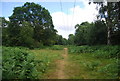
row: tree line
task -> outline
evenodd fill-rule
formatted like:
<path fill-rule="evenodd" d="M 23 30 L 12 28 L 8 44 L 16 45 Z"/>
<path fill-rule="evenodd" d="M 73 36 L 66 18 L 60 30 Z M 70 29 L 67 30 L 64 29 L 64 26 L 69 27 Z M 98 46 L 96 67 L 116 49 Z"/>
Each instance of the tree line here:
<path fill-rule="evenodd" d="M 7 21 L 4 17 L 0 17 L 0 18 L 2 21 L 2 45 L 9 46 L 23 46 L 33 48 L 45 46 L 58 45 L 107 45 L 105 44 L 112 45 L 116 45 L 120 44 L 120 14 L 120 2 L 116 3 L 111 2 L 107 2 L 107 5 L 101 2 L 98 3 L 94 2 L 96 5 L 97 3 L 100 8 L 99 9 L 99 13 L 97 16 L 98 19 L 94 22 L 91 23 L 87 22 L 83 22 L 75 25 L 75 34 L 70 34 L 68 39 L 64 38 L 60 35 L 57 34 L 57 31 L 54 27 L 51 15 L 50 15 L 49 11 L 40 5 L 38 4 L 26 2 L 23 6 L 17 7 L 14 8 L 13 13 L 9 18 L 9 21 Z M 107 12 L 107 16 L 106 14 Z"/>
<path fill-rule="evenodd" d="M 75 26 L 76 32 L 75 30 L 75 35 L 71 34 L 69 35 L 69 39 L 68 39 L 70 43 L 72 43 L 74 45 L 105 45 L 107 42 L 107 28 L 104 22 L 105 21 L 100 21 L 100 20 L 93 23 L 92 21 L 92 23 L 84 22 L 80 24 L 78 24 Z"/>
<path fill-rule="evenodd" d="M 120 18 L 120 2 L 107 2 L 106 4 L 103 2 L 94 2 L 94 0 L 93 0 L 93 3 L 97 4 L 97 8 L 99 12 L 98 16 L 97 14 L 97 19 L 96 21 L 91 23 L 86 22 L 80 23 L 82 24 L 78 24 L 75 26 L 76 32 L 75 30 L 75 35 L 70 34 L 68 39 L 71 44 L 80 45 L 107 45 L 105 44 L 110 45 L 118 45 L 118 44 L 120 45 Z M 90 5 L 92 2 L 89 2 Z M 99 7 L 101 8 L 98 8 Z"/>

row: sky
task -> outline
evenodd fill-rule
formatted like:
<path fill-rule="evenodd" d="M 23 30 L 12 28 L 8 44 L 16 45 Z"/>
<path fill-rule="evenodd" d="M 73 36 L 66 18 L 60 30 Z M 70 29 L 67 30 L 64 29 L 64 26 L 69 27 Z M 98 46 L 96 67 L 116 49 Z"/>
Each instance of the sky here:
<path fill-rule="evenodd" d="M 55 0 L 51 1 L 53 0 L 45 1 L 46 0 L 42 1 L 39 0 L 38 2 L 37 0 L 35 1 L 32 0 L 29 2 L 34 2 L 41 5 L 41 6 L 45 7 L 49 11 L 53 21 L 54 27 L 58 32 L 58 34 L 63 36 L 64 38 L 68 38 L 69 33 L 70 34 L 74 34 L 75 32 L 75 25 L 77 24 L 81 24 L 81 23 L 86 21 L 91 22 L 95 21 L 96 20 L 96 16 L 98 13 L 98 11 L 96 9 L 96 5 L 94 4 L 89 5 L 87 0 L 69 0 L 67 1 L 63 0 L 59 0 L 53 1 Z M 8 20 L 9 20 L 8 17 L 12 15 L 14 8 L 15 7 L 21 6 L 26 2 L 22 1 L 18 1 L 20 2 L 14 0 L 12 1 L 8 0 L 6 1 L 1 0 L 0 5 L 0 16 L 4 17 Z"/>

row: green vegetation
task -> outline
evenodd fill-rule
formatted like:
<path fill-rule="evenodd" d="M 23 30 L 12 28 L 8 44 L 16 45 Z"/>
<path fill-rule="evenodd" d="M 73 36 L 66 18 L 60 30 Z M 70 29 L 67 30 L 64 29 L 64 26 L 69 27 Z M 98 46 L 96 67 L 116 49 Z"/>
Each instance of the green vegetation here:
<path fill-rule="evenodd" d="M 69 77 L 67 78 L 74 79 L 115 79 L 119 78 L 119 76 L 118 72 L 120 71 L 118 63 L 119 63 L 118 57 L 120 53 L 120 46 L 65 46 L 67 47 L 68 47 L 69 51 L 66 68 L 66 73 Z M 31 50 L 27 48 L 21 47 L 3 47 L 3 79 L 29 79 L 27 78 L 36 79 L 42 79 L 47 78 L 46 75 L 50 75 L 50 73 L 54 73 L 55 72 L 55 68 L 57 67 L 55 63 L 56 60 L 63 59 L 61 55 L 64 51 L 63 50 L 64 46 L 54 45 L 56 46 L 48 47 L 47 47 L 43 49 L 37 49 Z"/>
<path fill-rule="evenodd" d="M 2 34 L 3 41 L 2 39 L 3 45 L 8 46 L 22 46 L 32 48 L 38 48 L 44 45 L 49 46 L 54 44 L 55 42 L 56 34 L 57 30 L 55 30 L 53 25 L 52 18 L 48 10 L 43 7 L 40 5 L 33 3 L 26 2 L 23 6 L 17 7 L 14 8 L 13 13 L 10 17 L 9 16 L 10 21 L 5 20 L 5 18 L 3 17 L 0 18 L 2 21 L 3 36 Z M 47 37 L 47 41 L 46 39 Z"/>
<path fill-rule="evenodd" d="M 106 2 L 104 0 L 102 3 L 98 2 L 93 2 L 99 5 L 97 6 L 100 6 L 99 11 L 99 13 L 97 17 L 99 18 L 104 18 L 105 20 L 104 21 L 106 22 L 107 30 L 107 43 L 108 45 L 115 44 L 120 44 L 118 41 L 119 39 L 120 41 L 120 34 L 119 36 L 120 32 L 119 28 L 120 26 L 120 21 L 119 23 L 120 19 L 120 16 L 118 12 L 120 12 L 120 6 L 119 8 L 120 2 L 110 2 L 106 0 L 107 4 L 108 5 L 103 4 Z M 106 14 L 107 12 L 107 16 Z M 102 19 L 98 19 L 100 20 Z M 119 29 L 116 29 L 117 28 Z"/>
<path fill-rule="evenodd" d="M 97 58 L 107 58 L 105 59 L 110 58 L 119 58 L 120 54 L 120 46 L 76 46 L 78 47 L 74 46 L 69 46 L 71 47 L 67 47 L 69 48 L 69 52 L 72 53 L 80 53 L 78 54 L 85 53 L 91 53 L 94 55 L 90 55 Z"/>
<path fill-rule="evenodd" d="M 45 73 L 49 70 L 47 69 L 54 66 L 51 66 L 52 62 L 53 63 L 53 65 L 55 60 L 60 58 L 60 54 L 64 51 L 58 50 L 60 51 L 55 50 L 55 51 L 48 49 L 43 50 L 45 49 L 37 50 L 39 49 L 31 50 L 27 49 L 29 48 L 17 47 L 3 47 L 3 66 L 2 64 L 3 72 L 3 77 L 1 78 L 6 79 L 39 79 L 44 78 L 43 75 Z"/>
<path fill-rule="evenodd" d="M 98 19 L 95 21 L 90 23 L 86 21 L 75 25 L 75 34 L 70 34 L 68 40 L 60 35 L 57 34 L 57 30 L 54 27 L 53 23 L 52 18 L 48 10 L 38 4 L 27 2 L 22 6 L 13 8 L 13 13 L 9 18 L 10 21 L 7 21 L 4 17 L 0 17 L 0 21 L 2 30 L 2 43 L 3 47 L 0 47 L 1 48 L 3 49 L 2 54 L 2 58 L 0 56 L 0 59 L 4 59 L 3 60 L 1 65 L 2 65 L 3 76 L 1 77 L 4 79 L 42 79 L 46 78 L 46 75 L 52 75 L 51 73 L 55 72 L 55 69 L 61 70 L 63 71 L 58 71 L 59 77 L 61 74 L 62 78 L 65 72 L 69 77 L 67 78 L 74 79 L 120 79 L 120 59 L 119 61 L 120 55 L 120 20 L 119 16 L 120 8 L 119 9 L 120 2 L 118 3 L 112 3 L 107 2 L 107 5 L 104 5 L 104 3 L 96 3 L 101 7 L 97 10 L 99 10 Z M 63 48 L 68 48 L 69 54 L 63 55 L 64 53 Z M 57 68 L 61 63 L 64 67 L 59 66 L 62 68 Z M 58 61 L 58 65 L 56 63 L 57 59 Z"/>
<path fill-rule="evenodd" d="M 60 45 L 53 45 L 55 46 L 47 47 L 47 49 L 56 50 L 64 50 L 62 49 L 66 46 Z"/>
<path fill-rule="evenodd" d="M 61 59 L 61 53 L 64 51 L 60 50 L 53 50 L 55 51 L 48 49 L 43 49 L 39 50 L 31 50 L 31 52 L 33 52 L 35 57 L 35 61 L 37 61 L 38 62 L 36 66 L 38 74 L 38 79 L 42 79 L 43 78 L 44 80 L 44 77 L 45 79 L 44 74 L 48 73 L 49 69 L 54 68 L 55 68 L 55 60 L 60 59 Z M 54 70 L 55 69 L 51 70 L 54 71 Z"/>
<path fill-rule="evenodd" d="M 73 27 L 75 27 L 75 34 L 70 34 L 68 40 L 60 35 L 57 34 L 57 30 L 54 29 L 54 27 L 51 15 L 50 15 L 49 11 L 40 5 L 38 4 L 27 2 L 22 6 L 18 7 L 14 7 L 13 14 L 9 17 L 10 21 L 7 21 L 4 17 L 0 17 L 0 18 L 2 21 L 2 41 L 3 45 L 8 46 L 22 46 L 27 47 L 32 49 L 35 48 L 39 48 L 44 46 L 61 45 L 107 45 L 105 44 L 112 45 L 118 45 L 120 40 L 120 26 L 118 13 L 119 7 L 118 8 L 119 3 L 111 3 L 107 2 L 108 4 L 107 6 L 102 3 L 98 3 L 96 4 L 101 5 L 100 9 L 99 9 L 98 20 L 95 21 L 90 23 L 86 21 L 87 22 L 82 22 L 79 24 L 77 24 Z M 100 18 L 104 18 L 104 20 L 99 19 Z M 105 13 L 107 13 L 108 16 L 107 17 Z M 46 39 L 47 37 L 47 41 Z M 114 20 L 111 20 L 112 19 Z"/>
<path fill-rule="evenodd" d="M 119 75 L 118 77 L 118 67 L 117 60 L 115 59 L 102 59 L 102 58 L 100 59 L 94 58 L 89 55 L 89 53 L 83 54 L 83 53 L 80 55 L 70 54 L 69 57 L 69 61 L 71 65 L 72 66 L 68 66 L 67 69 L 68 73 L 67 73 L 70 77 L 72 79 L 118 79 Z M 72 75 L 70 74 L 72 71 Z"/>
<path fill-rule="evenodd" d="M 69 61 L 72 61 L 70 62 L 75 63 L 75 65 L 72 69 L 75 69 L 75 66 L 76 66 L 78 72 L 76 72 L 75 70 L 74 75 L 78 75 L 76 76 L 71 76 L 71 78 L 77 78 L 79 79 L 80 77 L 77 76 L 82 76 L 81 78 L 88 79 L 115 79 L 119 78 L 119 69 L 120 71 L 119 67 L 118 62 L 119 64 L 118 60 L 120 53 L 120 46 L 81 46 L 75 47 L 76 46 L 71 47 L 73 46 L 69 47 L 69 51 L 70 55 Z"/>
<path fill-rule="evenodd" d="M 67 39 L 62 37 L 62 35 L 56 35 L 56 39 L 54 40 L 56 40 L 55 45 L 67 45 L 68 44 L 67 41 L 68 43 Z"/>
<path fill-rule="evenodd" d="M 33 54 L 29 52 L 28 51 L 28 50 L 18 48 L 14 47 L 3 47 L 2 52 L 2 56 L 3 54 L 2 58 L 3 62 L 2 60 L 2 72 L 3 70 L 2 75 L 3 75 L 2 78 L 5 79 L 31 79 L 29 78 L 35 79 L 37 76 L 37 71 L 35 67 L 36 65 Z"/>

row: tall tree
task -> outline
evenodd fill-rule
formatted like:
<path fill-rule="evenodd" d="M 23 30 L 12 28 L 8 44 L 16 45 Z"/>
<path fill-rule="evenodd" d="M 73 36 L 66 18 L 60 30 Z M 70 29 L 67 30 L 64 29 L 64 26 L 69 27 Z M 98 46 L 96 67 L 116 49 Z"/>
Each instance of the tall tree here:
<path fill-rule="evenodd" d="M 110 45 L 112 44 L 111 40 L 112 42 L 112 37 L 114 30 L 115 29 L 118 22 L 118 17 L 119 19 L 118 14 L 120 14 L 119 11 L 119 4 L 115 2 L 108 2 L 108 0 L 104 0 L 101 2 L 94 2 L 94 0 L 93 1 L 93 2 L 98 4 L 100 8 L 99 9 L 99 16 L 98 17 L 102 19 L 103 17 L 105 19 L 107 27 L 107 33 L 108 31 L 107 36 L 107 44 Z M 106 1 L 106 5 L 105 3 Z"/>
<path fill-rule="evenodd" d="M 27 22 L 30 23 L 34 30 L 34 36 L 33 36 L 36 42 L 43 43 L 44 45 L 48 45 L 52 43 L 51 41 L 53 40 L 56 34 L 56 29 L 55 31 L 54 26 L 52 20 L 52 16 L 51 18 L 49 11 L 45 9 L 45 8 L 38 4 L 26 2 L 22 7 L 18 7 L 14 8 L 12 16 L 9 17 L 11 23 L 10 25 L 11 37 L 19 38 L 16 36 L 20 36 L 18 34 L 20 33 L 18 33 L 20 30 L 20 28 L 23 23 L 23 22 Z M 49 33 L 49 37 L 45 37 L 47 33 L 47 36 Z M 15 40 L 18 41 L 18 39 L 14 39 L 15 42 Z M 50 43 L 47 43 L 48 42 Z"/>
<path fill-rule="evenodd" d="M 104 21 L 97 20 L 97 22 L 96 20 L 93 24 L 92 22 L 88 29 L 87 38 L 86 38 L 88 46 L 89 45 L 97 45 L 106 44 L 107 42 L 107 28 L 105 23 L 104 22 Z"/>
<path fill-rule="evenodd" d="M 87 44 L 86 38 L 87 36 L 88 30 L 87 30 L 90 24 L 91 23 L 85 22 L 83 22 L 83 23 L 75 25 L 75 30 L 76 28 L 75 35 L 75 41 L 74 39 L 75 43 L 75 44 L 79 45 L 83 45 Z"/>
<path fill-rule="evenodd" d="M 104 21 L 97 20 L 97 21 L 90 23 L 86 22 L 80 23 L 82 24 L 78 24 L 74 27 L 76 28 L 74 40 L 76 45 L 97 45 L 106 44 L 107 36 L 107 28 L 105 23 L 104 22 Z"/>
<path fill-rule="evenodd" d="M 3 45 L 8 45 L 9 44 L 9 40 L 7 39 L 9 39 L 9 35 L 8 28 L 9 21 L 7 21 L 4 17 L 0 17 L 1 22 L 0 26 L 1 25 L 0 29 L 1 28 L 0 32 L 2 33 L 0 33 L 1 37 L 2 40 L 1 39 L 0 41 L 2 41 L 2 46 Z"/>

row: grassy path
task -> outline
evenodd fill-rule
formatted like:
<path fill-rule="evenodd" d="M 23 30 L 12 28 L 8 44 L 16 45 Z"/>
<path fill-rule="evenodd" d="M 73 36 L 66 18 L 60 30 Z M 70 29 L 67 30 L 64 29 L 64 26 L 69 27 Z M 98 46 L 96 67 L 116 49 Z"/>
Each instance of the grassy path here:
<path fill-rule="evenodd" d="M 69 50 L 69 55 L 65 49 L 64 50 L 62 49 L 66 46 L 60 48 L 54 47 L 53 49 L 53 47 L 41 49 L 25 49 L 14 47 L 3 47 L 4 55 L 3 60 L 4 66 L 4 73 L 5 79 L 8 78 L 15 77 L 20 78 L 24 77 L 23 78 L 29 77 L 39 79 L 116 79 L 120 78 L 118 74 L 119 70 L 119 64 L 118 66 L 119 61 L 116 57 L 112 58 L 109 56 L 109 52 L 106 52 L 106 50 L 102 50 L 102 51 L 99 50 L 95 52 L 88 52 L 90 51 L 84 52 L 78 52 L 80 51 L 74 53 L 74 50 L 77 51 L 75 48 L 72 53 L 71 51 L 70 53 L 70 49 L 68 46 Z M 113 52 L 110 54 L 115 54 L 113 50 Z M 106 54 L 105 55 L 105 56 L 102 55 Z M 12 69 L 16 68 L 15 69 L 15 70 Z M 84 48 L 83 50 L 85 50 Z M 107 57 L 106 55 L 107 53 Z M 17 72 L 17 76 L 16 74 Z M 111 58 L 108 58 L 109 57 Z"/>
<path fill-rule="evenodd" d="M 98 59 L 93 57 L 91 54 L 87 53 L 85 55 L 84 53 L 81 53 L 81 54 L 67 54 L 64 50 L 50 50 L 50 49 L 43 49 L 43 50 L 33 50 L 32 52 L 35 52 L 35 56 L 37 57 L 35 58 L 36 60 L 42 60 L 43 61 L 44 67 L 40 67 L 41 66 L 41 64 L 39 64 L 37 66 L 38 73 L 41 72 L 41 70 L 43 70 L 43 74 L 41 74 L 39 75 L 39 79 L 113 79 L 114 78 L 114 75 L 113 74 L 112 75 L 110 73 L 106 73 L 107 72 L 107 70 L 111 71 L 111 70 L 113 70 L 113 69 L 111 69 L 112 66 L 113 66 L 112 63 L 114 63 L 115 61 L 114 59 L 104 59 L 105 58 Z M 43 68 L 45 68 L 46 69 L 45 72 L 45 73 Z M 108 66 L 108 64 L 110 65 Z M 108 68 L 108 69 L 105 69 Z M 110 70 L 109 69 L 110 68 Z M 43 75 L 41 76 L 41 75 Z M 43 65 L 42 66 L 43 66 Z M 106 66 L 106 67 L 105 66 Z M 105 68 L 104 68 L 105 67 Z"/>
<path fill-rule="evenodd" d="M 66 53 L 67 49 L 66 49 L 64 54 L 62 54 L 62 58 L 64 59 L 58 60 L 56 64 L 57 64 L 57 70 L 56 71 L 58 80 L 59 79 L 67 79 L 68 77 L 65 72 L 66 70 L 66 65 L 69 63 L 67 62 L 68 60 L 67 61 L 68 54 Z"/>
<path fill-rule="evenodd" d="M 67 62 L 67 55 L 62 55 L 63 59 L 61 60 L 59 60 L 56 62 L 57 66 L 56 72 L 57 76 L 57 79 L 67 79 L 67 75 L 65 73 L 65 69 Z"/>
<path fill-rule="evenodd" d="M 68 64 L 68 54 L 65 52 L 61 54 L 61 59 L 59 59 L 55 60 L 55 65 L 54 66 L 56 67 L 53 67 L 51 72 L 46 74 L 45 75 L 46 78 L 49 79 L 68 79 L 68 76 L 66 74 L 66 67 Z M 48 70 L 48 72 L 49 72 L 49 71 Z"/>

